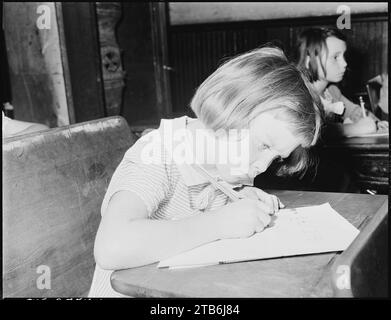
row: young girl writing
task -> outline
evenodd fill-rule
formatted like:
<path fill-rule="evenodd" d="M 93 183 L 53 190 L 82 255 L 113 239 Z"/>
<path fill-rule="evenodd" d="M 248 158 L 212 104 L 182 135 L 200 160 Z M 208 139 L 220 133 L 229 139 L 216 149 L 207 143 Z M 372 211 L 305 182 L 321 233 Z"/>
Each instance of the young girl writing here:
<path fill-rule="evenodd" d="M 388 121 L 379 121 L 373 114 L 369 112 L 364 116 L 362 108 L 352 102 L 343 95 L 336 85 L 341 81 L 347 68 L 347 64 L 344 57 L 346 50 L 346 40 L 343 34 L 336 29 L 316 28 L 311 28 L 302 32 L 298 40 L 298 67 L 307 71 L 311 81 L 320 96 L 326 116 L 326 119 L 329 124 L 326 134 L 330 136 L 351 136 L 372 133 L 379 129 L 388 129 Z"/>
<path fill-rule="evenodd" d="M 95 241 L 94 254 L 97 262 L 89 297 L 122 296 L 113 290 L 110 284 L 110 276 L 113 270 L 135 267 L 150 264 L 206 243 L 220 239 L 249 237 L 256 232 L 261 232 L 270 222 L 270 216 L 284 206 L 278 198 L 252 186 L 255 176 L 265 171 L 273 161 L 285 161 L 281 168 L 286 174 L 304 170 L 307 164 L 306 149 L 315 144 L 318 138 L 321 124 L 320 110 L 314 102 L 317 98 L 317 94 L 311 92 L 310 83 L 294 65 L 289 63 L 281 50 L 265 47 L 241 55 L 223 64 L 200 85 L 191 102 L 191 107 L 198 119 L 183 117 L 170 120 L 162 120 L 160 128 L 143 136 L 128 150 L 113 176 L 103 201 L 101 210 L 102 218 Z M 201 174 L 197 165 L 228 188 L 241 188 L 235 193 L 242 198 L 232 203 L 227 194 L 216 188 Z M 241 152 L 227 157 L 221 156 L 227 149 Z M 239 133 L 228 140 L 228 132 Z M 204 138 L 208 143 L 200 143 L 200 137 Z M 186 153 L 186 161 L 180 159 Z"/>

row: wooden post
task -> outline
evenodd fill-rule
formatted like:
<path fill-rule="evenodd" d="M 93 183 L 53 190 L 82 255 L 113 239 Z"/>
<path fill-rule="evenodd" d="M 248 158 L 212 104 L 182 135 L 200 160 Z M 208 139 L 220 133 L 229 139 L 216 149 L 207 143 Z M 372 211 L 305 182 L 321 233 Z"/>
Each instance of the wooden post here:
<path fill-rule="evenodd" d="M 117 42 L 115 30 L 117 24 L 121 16 L 122 11 L 120 2 L 96 2 L 97 15 L 101 60 L 101 65 L 104 84 L 104 90 L 106 106 L 106 112 L 108 116 L 119 115 L 121 111 L 123 90 L 125 85 L 124 83 L 125 73 L 122 67 L 121 56 L 120 49 Z"/>
<path fill-rule="evenodd" d="M 170 117 L 172 114 L 171 93 L 170 80 L 170 73 L 173 68 L 169 65 L 168 56 L 167 27 L 167 3 L 153 2 L 150 3 L 151 17 L 152 41 L 153 55 L 155 72 L 156 90 L 158 108 L 161 117 Z"/>
<path fill-rule="evenodd" d="M 15 119 L 20 120 L 41 123 L 54 127 L 69 124 L 68 107 L 65 89 L 56 16 L 56 8 L 53 3 L 25 2 L 5 2 L 4 7 L 4 30 L 9 66 L 10 79 Z"/>

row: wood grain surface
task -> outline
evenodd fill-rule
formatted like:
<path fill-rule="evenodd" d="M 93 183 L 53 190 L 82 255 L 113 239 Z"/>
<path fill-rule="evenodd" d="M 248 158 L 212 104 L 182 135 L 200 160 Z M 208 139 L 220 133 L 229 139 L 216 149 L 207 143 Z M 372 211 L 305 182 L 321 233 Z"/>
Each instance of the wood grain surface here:
<path fill-rule="evenodd" d="M 156 264 L 114 272 L 111 279 L 113 288 L 119 292 L 134 297 L 286 297 L 329 297 L 334 295 L 331 284 L 330 269 L 338 253 L 318 254 L 229 264 L 188 269 L 157 269 Z M 381 207 L 387 200 L 386 196 L 378 196 L 355 194 L 307 192 L 303 191 L 275 191 L 269 190 L 280 197 L 284 204 L 290 207 L 313 205 L 329 202 L 332 207 L 356 227 L 361 228 Z"/>
<path fill-rule="evenodd" d="M 100 219 L 100 206 L 112 175 L 127 149 L 134 143 L 135 139 L 124 119 L 120 117 L 110 117 L 55 129 L 39 134 L 32 134 L 3 140 L 3 297 L 73 297 L 82 296 L 89 290 L 94 269 L 93 244 Z M 37 268 L 42 265 L 50 267 L 51 288 L 40 290 L 37 286 L 38 277 Z"/>

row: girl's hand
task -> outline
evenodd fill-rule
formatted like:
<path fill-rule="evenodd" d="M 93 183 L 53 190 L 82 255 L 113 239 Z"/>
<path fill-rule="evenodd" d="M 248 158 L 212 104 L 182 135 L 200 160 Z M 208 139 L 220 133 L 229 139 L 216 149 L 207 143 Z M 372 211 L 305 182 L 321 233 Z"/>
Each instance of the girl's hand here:
<path fill-rule="evenodd" d="M 360 133 L 365 134 L 372 133 L 376 132 L 376 122 L 370 117 L 364 117 L 357 121 L 355 124 L 362 132 Z"/>
<path fill-rule="evenodd" d="M 389 126 L 388 121 L 378 121 L 377 124 L 377 129 L 380 130 L 388 130 Z"/>
<path fill-rule="evenodd" d="M 265 205 L 258 200 L 250 199 L 246 198 L 229 204 L 215 211 L 215 216 L 217 218 L 216 225 L 218 229 L 219 239 L 236 238 L 246 238 L 257 232 L 261 232 L 264 228 L 268 226 L 271 221 L 270 216 L 265 211 Z"/>
<path fill-rule="evenodd" d="M 280 208 L 284 208 L 285 206 L 280 200 L 277 196 L 269 194 L 258 188 L 249 186 L 245 186 L 244 188 L 239 191 L 238 192 L 240 196 L 244 198 L 248 198 L 252 199 L 259 200 L 264 204 L 267 206 L 266 211 L 265 213 L 272 214 L 276 213 Z"/>

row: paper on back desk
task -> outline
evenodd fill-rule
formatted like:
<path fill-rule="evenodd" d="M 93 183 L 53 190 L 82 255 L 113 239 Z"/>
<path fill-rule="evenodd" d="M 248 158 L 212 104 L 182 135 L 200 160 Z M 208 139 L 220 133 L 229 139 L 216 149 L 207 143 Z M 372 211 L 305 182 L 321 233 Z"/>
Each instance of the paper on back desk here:
<path fill-rule="evenodd" d="M 243 261 L 299 255 L 327 252 L 342 251 L 347 248 L 359 233 L 357 229 L 331 207 L 329 202 L 321 205 L 297 208 L 296 213 L 292 210 L 282 209 L 276 214 L 277 218 L 272 226 L 248 238 L 242 239 L 232 239 L 220 240 L 203 245 L 162 261 L 158 264 L 158 268 L 173 267 L 177 268 Z"/>

